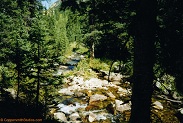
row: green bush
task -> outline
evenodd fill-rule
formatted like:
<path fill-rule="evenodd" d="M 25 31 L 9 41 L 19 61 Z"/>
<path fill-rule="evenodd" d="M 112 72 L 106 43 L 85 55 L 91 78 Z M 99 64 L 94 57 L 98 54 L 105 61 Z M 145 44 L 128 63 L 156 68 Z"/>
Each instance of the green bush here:
<path fill-rule="evenodd" d="M 165 74 L 159 78 L 157 78 L 156 82 L 156 86 L 165 94 L 169 94 L 169 92 L 172 92 L 176 90 L 175 85 L 175 77 L 172 76 L 167 74 Z"/>
<path fill-rule="evenodd" d="M 90 66 L 92 69 L 99 70 L 103 70 L 108 71 L 110 66 L 106 63 L 103 61 L 99 59 L 94 59 L 90 61 Z"/>

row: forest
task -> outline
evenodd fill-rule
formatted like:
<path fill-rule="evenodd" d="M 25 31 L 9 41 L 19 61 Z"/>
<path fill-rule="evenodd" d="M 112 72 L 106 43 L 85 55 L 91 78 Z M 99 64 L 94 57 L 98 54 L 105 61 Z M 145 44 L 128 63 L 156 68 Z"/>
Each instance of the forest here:
<path fill-rule="evenodd" d="M 44 7 L 41 2 L 46 0 L 1 0 L 0 3 L 0 122 L 9 122 L 18 123 L 23 122 L 64 123 L 159 123 L 183 123 L 183 42 L 183 8 L 183 0 L 77 0 L 58 0 L 48 8 Z"/>

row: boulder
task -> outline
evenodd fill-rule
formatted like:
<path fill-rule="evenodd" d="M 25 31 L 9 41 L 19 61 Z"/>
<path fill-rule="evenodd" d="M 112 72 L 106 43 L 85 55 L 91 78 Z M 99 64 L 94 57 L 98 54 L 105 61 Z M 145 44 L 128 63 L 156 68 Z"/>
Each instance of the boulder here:
<path fill-rule="evenodd" d="M 124 102 L 120 100 L 115 100 L 116 110 L 116 111 L 120 111 L 122 113 L 125 111 L 131 110 L 131 104 L 129 103 L 123 104 Z"/>
<path fill-rule="evenodd" d="M 91 78 L 90 80 L 86 80 L 84 83 L 85 88 L 92 89 L 101 88 L 109 83 L 105 80 L 101 80 L 97 78 Z"/>
<path fill-rule="evenodd" d="M 60 89 L 58 92 L 64 95 L 74 95 L 74 91 L 73 93 L 69 88 L 62 88 L 64 89 Z"/>
<path fill-rule="evenodd" d="M 108 113 L 100 113 L 98 114 L 97 115 L 97 119 L 96 117 L 97 121 L 106 120 L 109 115 Z"/>
<path fill-rule="evenodd" d="M 74 113 L 69 116 L 70 120 L 71 121 L 75 122 L 76 121 L 81 118 L 80 117 L 80 116 L 78 112 L 76 112 Z"/>
<path fill-rule="evenodd" d="M 118 92 L 117 93 L 121 95 L 119 96 L 125 96 L 129 94 L 127 93 L 129 93 L 127 89 L 121 88 L 123 87 L 118 86 Z"/>
<path fill-rule="evenodd" d="M 86 95 L 82 92 L 76 91 L 74 94 L 75 96 L 79 98 L 80 97 L 82 97 Z"/>
<path fill-rule="evenodd" d="M 111 72 L 109 79 L 109 80 L 113 82 L 114 81 L 119 81 L 120 82 L 123 76 L 121 74 L 117 73 L 115 73 Z M 105 74 L 104 79 L 108 80 L 108 75 L 106 75 Z"/>
<path fill-rule="evenodd" d="M 88 117 L 89 122 L 92 122 L 96 120 L 97 116 L 97 115 L 91 112 L 89 115 L 89 119 Z"/>
<path fill-rule="evenodd" d="M 111 92 L 106 92 L 106 93 L 110 98 L 115 99 L 117 97 Z"/>
<path fill-rule="evenodd" d="M 159 110 L 163 110 L 163 106 L 161 102 L 157 101 L 156 100 L 153 104 L 153 107 Z"/>
<path fill-rule="evenodd" d="M 64 113 L 60 112 L 56 112 L 58 113 L 54 113 L 54 118 L 61 122 L 67 122 L 67 119 Z"/>
<path fill-rule="evenodd" d="M 90 98 L 89 103 L 91 103 L 97 101 L 103 101 L 107 99 L 107 96 L 106 96 L 99 94 L 94 94 L 96 95 L 92 95 Z"/>
<path fill-rule="evenodd" d="M 113 74 L 112 79 L 111 77 L 111 81 L 121 81 L 122 77 L 122 75 L 120 74 Z"/>
<path fill-rule="evenodd" d="M 112 84 L 116 85 L 120 85 L 123 84 L 119 81 L 113 81 Z"/>
<path fill-rule="evenodd" d="M 82 77 L 74 77 L 72 82 L 73 86 L 74 84 L 83 85 L 84 82 L 84 78 Z"/>

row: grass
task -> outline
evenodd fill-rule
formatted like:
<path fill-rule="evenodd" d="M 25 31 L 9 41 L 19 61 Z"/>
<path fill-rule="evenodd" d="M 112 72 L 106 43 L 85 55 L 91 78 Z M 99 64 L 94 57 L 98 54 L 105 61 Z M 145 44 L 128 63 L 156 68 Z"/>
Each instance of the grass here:
<path fill-rule="evenodd" d="M 96 71 L 105 70 L 103 71 L 108 71 L 109 69 L 109 65 L 103 61 L 99 59 L 95 59 L 91 60 L 88 58 L 84 58 L 86 59 L 81 60 L 78 64 L 74 69 L 74 70 L 69 72 L 64 75 L 67 76 L 81 76 L 86 80 L 92 78 L 97 78 L 97 74 L 98 73 L 94 72 L 94 70 Z"/>

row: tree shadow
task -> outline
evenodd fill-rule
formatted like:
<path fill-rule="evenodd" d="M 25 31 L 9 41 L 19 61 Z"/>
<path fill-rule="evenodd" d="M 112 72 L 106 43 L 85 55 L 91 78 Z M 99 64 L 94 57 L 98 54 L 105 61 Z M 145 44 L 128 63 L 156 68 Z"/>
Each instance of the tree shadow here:
<path fill-rule="evenodd" d="M 0 119 L 5 121 L 2 122 L 8 122 L 4 120 L 7 119 L 23 119 L 38 120 L 36 121 L 30 121 L 28 122 L 33 122 L 50 123 L 59 123 L 58 121 L 53 118 L 49 117 L 50 118 L 45 117 L 48 115 L 46 114 L 48 110 L 43 104 L 36 105 L 35 103 L 28 103 L 22 100 L 17 101 L 17 100 L 13 98 L 9 92 L 4 91 L 4 92 L 0 94 Z M 18 123 L 21 121 L 11 121 L 14 123 Z"/>

